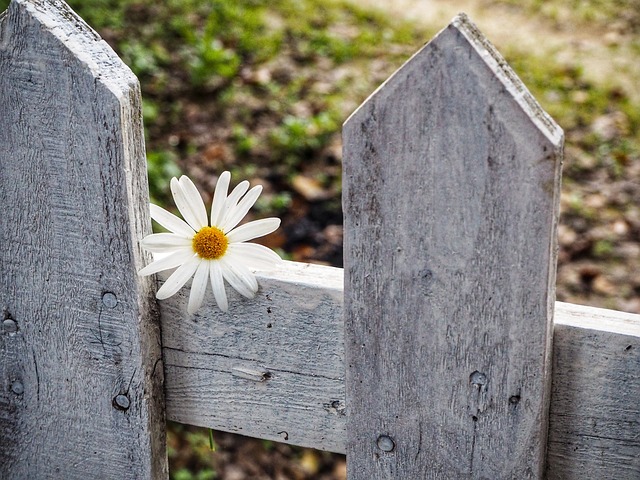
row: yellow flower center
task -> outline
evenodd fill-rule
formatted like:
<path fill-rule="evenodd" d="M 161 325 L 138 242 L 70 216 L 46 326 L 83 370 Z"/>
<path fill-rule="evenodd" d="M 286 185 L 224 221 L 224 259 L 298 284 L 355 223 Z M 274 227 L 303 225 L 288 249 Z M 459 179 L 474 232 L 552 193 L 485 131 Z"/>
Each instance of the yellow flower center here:
<path fill-rule="evenodd" d="M 192 243 L 193 250 L 203 259 L 218 259 L 224 255 L 228 246 L 228 240 L 226 236 L 221 230 L 216 227 L 209 227 L 207 226 L 200 229 L 193 238 Z"/>

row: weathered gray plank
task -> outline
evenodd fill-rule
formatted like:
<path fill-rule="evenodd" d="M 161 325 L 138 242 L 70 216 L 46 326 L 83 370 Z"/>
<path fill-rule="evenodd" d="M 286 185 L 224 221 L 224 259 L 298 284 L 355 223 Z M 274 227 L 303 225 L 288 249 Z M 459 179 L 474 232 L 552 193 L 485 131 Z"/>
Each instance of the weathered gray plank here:
<path fill-rule="evenodd" d="M 541 109 L 494 48 L 464 15 L 460 15 L 378 89 L 345 123 L 343 131 L 343 200 L 345 216 L 345 315 L 348 475 L 349 479 L 412 478 L 420 471 L 423 478 L 540 478 L 544 471 L 550 378 L 552 309 L 555 299 L 555 234 L 559 196 L 562 131 Z"/>
<path fill-rule="evenodd" d="M 137 242 L 150 228 L 139 86 L 135 77 L 104 42 L 60 0 L 13 0 L 0 29 L 0 226 L 2 241 L 0 268 L 0 303 L 4 314 L 0 341 L 0 479 L 167 478 L 159 328 L 154 314 L 153 283 L 136 275 L 145 258 Z"/>
<path fill-rule="evenodd" d="M 261 291 L 253 302 L 234 296 L 229 316 L 220 314 L 209 293 L 207 302 L 196 316 L 186 315 L 188 289 L 161 303 L 161 313 L 166 374 L 167 414 L 171 420 L 341 453 L 345 453 L 346 429 L 342 305 L 343 271 L 335 268 L 285 262 L 279 270 L 258 275 Z M 640 316 L 613 311 L 556 302 L 554 346 L 554 390 L 551 403 L 548 472 L 549 478 L 635 478 L 640 450 L 638 402 L 640 391 L 637 375 L 640 351 Z M 607 475 L 579 476 L 580 472 L 601 471 L 604 457 L 612 458 L 618 452 L 621 462 L 607 462 Z M 584 372 L 576 372 L 575 359 L 582 359 L 580 367 Z M 567 429 L 567 410 L 572 415 Z M 577 468 L 575 477 L 570 476 L 572 468 Z M 264 371 L 272 373 L 262 381 Z"/>
<path fill-rule="evenodd" d="M 332 451 L 344 451 L 344 358 L 343 331 L 340 327 L 342 307 L 342 271 L 338 269 L 286 262 L 281 269 L 258 276 L 261 287 L 257 301 L 247 301 L 229 290 L 230 306 L 229 314 L 220 313 L 210 291 L 202 308 L 190 318 L 185 315 L 189 289 L 183 289 L 178 295 L 160 303 L 166 382 L 167 415 L 171 420 Z"/>
<path fill-rule="evenodd" d="M 640 374 L 640 316 L 631 314 L 558 303 L 555 313 L 562 323 L 556 322 L 554 334 L 554 369 L 549 431 L 548 479 L 569 480 L 590 478 L 628 480 L 640 478 Z"/>

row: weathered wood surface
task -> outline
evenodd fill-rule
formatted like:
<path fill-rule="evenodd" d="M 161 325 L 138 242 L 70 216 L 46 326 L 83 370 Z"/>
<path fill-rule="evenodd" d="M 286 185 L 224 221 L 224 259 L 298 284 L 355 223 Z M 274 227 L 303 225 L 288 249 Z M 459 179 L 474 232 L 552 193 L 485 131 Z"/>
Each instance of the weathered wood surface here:
<path fill-rule="evenodd" d="M 0 151 L 0 230 L 4 247 L 0 267 L 0 297 L 4 317 L 0 333 L 0 478 L 167 478 L 158 331 L 153 319 L 152 284 L 134 274 L 143 262 L 138 240 L 149 230 L 138 82 L 99 38 L 60 1 L 14 0 L 7 15 L 0 15 L 0 144 L 13 146 Z M 194 316 L 186 316 L 186 291 L 161 304 L 168 413 L 171 420 L 344 453 L 347 449 L 342 270 L 285 262 L 280 270 L 259 276 L 261 289 L 255 302 L 233 296 L 230 315 L 221 315 L 212 301 Z M 640 453 L 639 420 L 640 316 L 556 303 L 553 395 L 551 399 L 548 478 L 638 478 Z M 484 220 L 456 212 L 447 201 L 452 219 L 462 218 L 446 250 L 434 254 L 431 243 L 421 246 L 436 267 L 465 267 L 465 242 Z M 404 426 L 426 432 L 421 449 L 436 435 L 418 422 L 426 406 L 405 396 Z M 425 327 L 404 334 L 390 330 L 374 315 L 369 323 L 390 336 L 380 350 L 388 356 L 396 335 L 410 347 Z M 507 68 L 496 70 L 504 88 L 520 100 L 524 113 L 536 105 L 518 85 Z M 415 197 L 444 192 L 442 203 L 456 186 L 449 176 L 435 176 Z M 450 359 L 445 351 L 436 372 L 424 372 L 427 382 L 415 387 L 427 391 L 453 373 L 441 367 Z M 489 68 L 499 60 L 479 36 L 461 55 L 482 54 Z M 476 423 L 495 406 L 487 399 L 496 390 L 491 376 L 470 408 L 486 407 Z M 417 262 L 407 272 L 436 283 L 420 293 L 433 297 L 437 292 L 438 270 L 423 271 Z M 463 168 L 449 156 L 445 156 L 461 180 L 480 181 L 486 172 Z M 398 376 L 415 380 L 419 351 L 399 365 Z M 518 130 L 519 122 L 502 125 L 498 100 L 485 125 Z M 398 268 L 397 258 L 408 252 L 394 250 L 380 257 L 379 268 Z M 530 407 L 535 388 L 521 391 L 508 408 Z M 383 246 L 385 238 L 376 237 L 387 224 L 370 223 L 361 233 Z M 524 248 L 506 255 L 517 271 L 531 252 Z M 474 30 L 459 20 L 446 35 L 474 35 Z M 539 279 L 551 270 L 544 262 L 536 266 L 528 262 L 532 279 Z M 454 325 L 444 333 L 437 323 L 428 334 L 461 338 Z M 501 355 L 520 346 L 489 338 Z M 452 226 L 424 230 L 440 242 Z M 463 362 L 487 363 L 487 351 L 465 357 Z M 395 170 L 383 179 L 393 188 L 394 174 L 408 165 L 388 162 Z M 378 453 L 372 464 L 402 452 L 400 443 L 391 453 Z M 487 196 L 510 187 L 493 179 Z M 419 454 L 407 479 L 422 473 Z M 497 155 L 489 169 L 504 169 L 504 157 Z M 421 217 L 408 207 L 421 204 L 412 200 L 404 213 L 412 219 Z M 543 114 L 531 120 L 543 130 L 547 120 Z M 523 242 L 533 233 L 508 231 Z M 403 235 L 391 232 L 400 248 L 406 248 Z M 494 204 L 498 219 L 510 210 Z M 480 306 L 483 314 L 496 313 L 489 304 Z M 475 335 L 482 335 L 480 325 L 471 325 Z M 539 430 L 545 419 L 529 426 Z M 474 256 L 476 270 L 484 267 Z M 393 446 L 383 439 L 379 447 Z M 477 452 L 483 439 L 477 435 Z"/>
<path fill-rule="evenodd" d="M 554 334 L 554 353 L 551 419 L 549 430 L 548 480 L 609 479 L 640 479 L 640 316 L 607 310 L 558 303 L 556 309 L 557 319 Z"/>
<path fill-rule="evenodd" d="M 561 129 L 545 114 L 494 48 L 464 15 L 459 16 L 390 78 L 348 119 L 343 128 L 343 198 L 345 221 L 345 316 L 348 479 L 355 480 L 414 478 L 417 471 L 425 478 L 541 478 L 544 469 L 550 380 L 552 310 L 555 299 L 555 243 L 563 137 Z"/>
<path fill-rule="evenodd" d="M 0 27 L 0 146 L 0 230 L 2 237 L 0 268 L 0 302 L 3 312 L 0 351 L 0 479 L 86 479 L 167 478 L 160 339 L 157 319 L 154 315 L 153 282 L 135 274 L 145 261 L 137 241 L 150 230 L 147 184 L 138 80 L 103 41 L 60 0 L 13 0 Z"/>
<path fill-rule="evenodd" d="M 229 316 L 220 314 L 209 291 L 207 302 L 195 316 L 187 316 L 188 289 L 160 304 L 161 312 L 166 378 L 167 417 L 171 420 L 341 453 L 346 452 L 345 379 L 342 307 L 343 271 L 336 268 L 285 262 L 280 270 L 259 275 L 260 290 L 254 302 L 233 296 Z M 638 418 L 640 391 L 637 372 L 640 368 L 640 316 L 595 308 L 556 302 L 554 346 L 554 387 L 550 411 L 549 478 L 637 478 L 640 444 Z M 580 472 L 602 471 L 603 459 L 618 454 L 620 462 L 606 462 L 608 475 L 580 476 Z M 582 359 L 579 368 L 575 359 Z M 574 399 L 580 400 L 573 408 Z"/>
<path fill-rule="evenodd" d="M 216 306 L 210 290 L 202 308 L 193 317 L 185 317 L 189 289 L 183 289 L 178 295 L 160 303 L 163 351 L 166 373 L 167 416 L 171 420 L 337 452 L 344 452 L 344 357 L 343 330 L 340 326 L 342 309 L 342 273 L 340 269 L 287 262 L 281 269 L 258 277 L 261 287 L 257 301 L 247 301 L 229 289 L 230 310 L 228 314 L 221 313 Z"/>

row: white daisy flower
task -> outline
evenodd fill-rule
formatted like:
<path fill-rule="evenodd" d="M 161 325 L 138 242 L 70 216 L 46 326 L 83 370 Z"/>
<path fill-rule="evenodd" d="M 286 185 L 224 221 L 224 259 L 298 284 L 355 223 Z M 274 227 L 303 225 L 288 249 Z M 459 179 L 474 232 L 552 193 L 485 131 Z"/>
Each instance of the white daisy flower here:
<path fill-rule="evenodd" d="M 143 276 L 178 267 L 157 292 L 156 298 L 162 300 L 174 295 L 193 276 L 188 306 L 188 313 L 194 313 L 201 305 L 210 279 L 216 303 L 223 312 L 229 309 L 224 283 L 224 279 L 238 292 L 248 298 L 253 298 L 258 289 L 257 280 L 251 270 L 271 269 L 282 260 L 275 252 L 259 244 L 245 243 L 249 240 L 269 234 L 280 226 L 280 218 L 261 219 L 237 226 L 253 205 L 262 191 L 262 186 L 256 186 L 249 190 L 249 181 L 243 181 L 227 196 L 231 176 L 229 172 L 223 172 L 219 177 L 214 193 L 209 224 L 204 203 L 196 187 L 188 177 L 172 178 L 170 185 L 174 200 L 184 220 L 154 204 L 150 205 L 151 217 L 172 233 L 159 233 L 146 236 L 141 242 L 143 248 L 155 254 L 163 254 L 138 273 Z"/>

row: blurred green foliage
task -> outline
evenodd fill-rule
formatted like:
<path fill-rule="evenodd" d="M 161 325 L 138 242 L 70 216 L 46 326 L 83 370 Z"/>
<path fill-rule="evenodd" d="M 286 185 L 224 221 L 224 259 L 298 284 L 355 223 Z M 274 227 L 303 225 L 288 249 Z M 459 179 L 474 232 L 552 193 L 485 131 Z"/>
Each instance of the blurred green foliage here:
<path fill-rule="evenodd" d="M 228 145 L 232 154 L 231 163 L 252 164 L 256 158 L 264 165 L 280 168 L 276 174 L 284 179 L 304 162 L 315 157 L 338 131 L 346 115 L 344 97 L 355 95 L 349 79 L 330 78 L 333 70 L 346 62 L 381 56 L 403 58 L 411 51 L 389 54 L 387 47 L 395 43 L 419 45 L 427 36 L 409 23 L 393 23 L 378 13 L 372 13 L 338 0 L 245 0 L 239 1 L 215 0 L 69 0 L 68 4 L 107 40 L 140 80 L 143 93 L 151 195 L 153 201 L 164 204 L 169 202 L 168 179 L 178 173 L 180 160 L 199 155 L 206 146 L 189 132 L 174 140 L 178 130 L 191 122 L 186 117 L 197 103 L 210 117 L 199 121 L 219 127 L 212 141 Z M 319 62 L 327 73 L 323 88 L 316 88 Z M 375 85 L 366 85 L 358 97 L 362 100 Z M 0 0 L 0 7 L 6 6 L 8 0 Z"/>
<path fill-rule="evenodd" d="M 519 8 L 526 8 L 532 13 L 539 15 L 553 21 L 565 21 L 569 20 L 574 22 L 607 25 L 613 22 L 622 22 L 637 31 L 640 27 L 640 0 L 502 0 L 489 2 L 495 4 L 501 3 L 513 5 Z"/>
<path fill-rule="evenodd" d="M 347 114 L 375 88 L 379 78 L 367 75 L 365 63 L 384 57 L 388 74 L 431 34 L 408 22 L 392 21 L 377 12 L 363 9 L 338 0 L 243 0 L 169 0 L 160 3 L 152 0 L 69 0 L 69 4 L 113 46 L 141 80 L 147 140 L 151 199 L 162 204 L 169 203 L 168 182 L 188 160 L 201 155 L 206 144 L 188 132 L 176 139 L 177 132 L 190 124 L 189 111 L 195 103 L 208 113 L 200 123 L 213 124 L 217 132 L 207 141 L 225 144 L 231 152 L 221 161 L 245 178 L 258 173 L 254 167 L 258 163 L 271 169 L 271 173 L 287 179 L 315 157 L 336 137 Z M 569 140 L 590 154 L 614 178 L 623 174 L 623 164 L 640 153 L 640 107 L 614 87 L 589 83 L 579 65 L 559 64 L 552 59 L 513 49 L 503 53 L 539 101 L 567 132 L 586 130 L 598 116 L 615 110 L 624 113 L 626 134 L 603 140 L 597 133 L 582 132 Z M 542 1 L 486 0 L 484 4 L 507 4 L 545 16 L 579 21 L 622 22 L 630 29 L 640 25 L 640 0 L 562 0 Z M 361 73 L 357 83 L 353 77 L 336 74 L 344 64 Z M 290 202 L 285 194 L 273 201 L 273 209 L 287 208 Z M 569 164 L 568 179 L 580 174 L 580 163 Z M 217 163 L 209 169 L 230 168 Z M 0 8 L 5 8 L 9 0 L 0 0 Z"/>
<path fill-rule="evenodd" d="M 169 462 L 171 467 L 170 472 L 170 476 L 171 480 L 214 480 L 217 476 L 216 472 L 212 468 L 202 465 L 210 465 L 212 453 L 209 434 L 207 429 L 187 426 L 171 422 L 168 426 L 168 436 L 167 438 Z"/>
<path fill-rule="evenodd" d="M 545 109 L 563 128 L 567 136 L 567 143 L 594 158 L 594 163 L 571 162 L 565 165 L 565 181 L 575 181 L 580 179 L 585 170 L 593 170 L 594 166 L 606 170 L 609 177 L 613 179 L 619 179 L 623 173 L 623 166 L 633 159 L 640 158 L 640 110 L 639 105 L 622 92 L 619 87 L 605 83 L 595 84 L 587 79 L 583 70 L 579 65 L 567 65 L 519 51 L 506 51 L 506 56 L 512 66 Z M 610 138 L 605 138 L 592 128 L 598 118 L 614 112 L 621 114 L 619 124 L 615 125 L 617 133 Z"/>

